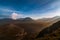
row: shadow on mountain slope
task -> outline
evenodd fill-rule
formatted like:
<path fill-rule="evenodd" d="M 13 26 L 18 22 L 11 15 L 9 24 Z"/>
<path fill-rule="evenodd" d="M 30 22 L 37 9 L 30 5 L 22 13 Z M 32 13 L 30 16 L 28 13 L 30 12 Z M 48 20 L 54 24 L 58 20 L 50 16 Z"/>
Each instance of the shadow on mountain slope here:
<path fill-rule="evenodd" d="M 43 40 L 45 37 L 46 40 L 50 40 L 49 39 L 48 37 L 54 36 L 53 37 L 58 35 L 58 37 L 55 37 L 55 39 L 60 37 L 59 32 L 60 34 L 60 32 L 57 31 L 60 30 L 60 21 L 59 21 L 55 23 L 54 24 L 47 28 L 46 28 L 40 32 L 36 38 L 43 38 L 42 39 Z M 58 34 L 57 35 L 57 33 L 58 33 Z M 50 39 L 51 39 L 51 38 L 50 37 Z M 40 39 L 39 39 L 40 40 L 42 40 Z M 48 39 L 47 39 L 47 38 L 48 38 Z M 37 39 L 37 40 L 38 40 L 38 39 Z"/>

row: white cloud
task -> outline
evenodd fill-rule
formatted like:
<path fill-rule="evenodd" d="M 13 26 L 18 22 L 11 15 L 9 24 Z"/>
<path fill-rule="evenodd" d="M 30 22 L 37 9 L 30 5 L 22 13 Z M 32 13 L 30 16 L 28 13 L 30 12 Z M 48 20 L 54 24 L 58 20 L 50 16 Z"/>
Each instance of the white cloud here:
<path fill-rule="evenodd" d="M 50 5 L 52 8 L 56 8 L 50 11 L 51 12 L 47 12 L 41 16 L 46 17 L 50 18 L 48 17 L 60 16 L 60 0 L 59 0 L 55 2 Z"/>
<path fill-rule="evenodd" d="M 14 12 L 14 13 L 11 14 L 11 18 L 15 20 L 22 17 L 22 15 Z"/>
<path fill-rule="evenodd" d="M 47 12 L 40 15 L 41 16 L 37 15 L 40 17 L 34 17 L 37 18 L 50 18 L 56 16 L 60 16 L 60 0 L 58 0 L 56 1 L 50 5 L 51 8 L 55 8 L 53 10 L 47 11 Z"/>
<path fill-rule="evenodd" d="M 8 8 L 0 8 L 0 11 L 7 12 L 18 12 L 20 11 L 16 11 Z"/>
<path fill-rule="evenodd" d="M 9 9 L 7 8 L 0 8 L 0 11 L 2 11 L 2 15 L 8 16 L 8 18 L 11 18 L 15 20 L 24 16 L 23 15 L 22 13 L 24 13 L 19 11 Z"/>

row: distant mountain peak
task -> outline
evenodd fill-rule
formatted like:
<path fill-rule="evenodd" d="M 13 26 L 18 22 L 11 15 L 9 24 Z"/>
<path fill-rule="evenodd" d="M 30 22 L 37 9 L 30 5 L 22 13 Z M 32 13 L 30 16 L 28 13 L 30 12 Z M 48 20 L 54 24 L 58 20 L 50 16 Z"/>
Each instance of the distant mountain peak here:
<path fill-rule="evenodd" d="M 56 17 L 52 17 L 55 18 L 60 18 L 60 16 L 54 16 Z"/>
<path fill-rule="evenodd" d="M 22 20 L 24 21 L 33 21 L 33 19 L 29 17 L 27 17 Z"/>

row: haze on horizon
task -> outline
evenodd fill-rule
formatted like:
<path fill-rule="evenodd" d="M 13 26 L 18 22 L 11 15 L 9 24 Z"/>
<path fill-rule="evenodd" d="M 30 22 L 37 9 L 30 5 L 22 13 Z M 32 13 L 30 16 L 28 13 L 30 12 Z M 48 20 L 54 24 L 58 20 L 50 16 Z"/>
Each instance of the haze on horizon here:
<path fill-rule="evenodd" d="M 0 18 L 10 18 L 10 17 L 14 19 L 25 17 L 30 17 L 34 19 L 42 18 L 46 17 L 44 18 L 50 18 L 56 16 L 60 16 L 60 0 L 0 0 Z"/>

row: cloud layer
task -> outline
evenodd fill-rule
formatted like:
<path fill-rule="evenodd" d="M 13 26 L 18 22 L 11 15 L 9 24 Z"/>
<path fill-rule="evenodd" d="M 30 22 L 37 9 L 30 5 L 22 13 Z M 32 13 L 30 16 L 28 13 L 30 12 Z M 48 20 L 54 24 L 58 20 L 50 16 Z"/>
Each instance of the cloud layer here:
<path fill-rule="evenodd" d="M 45 17 L 49 17 L 60 16 L 60 0 L 18 0 L 20 1 L 16 0 L 11 0 L 7 1 L 9 0 L 4 1 L 0 0 L 0 14 L 1 16 L 0 17 L 5 17 L 3 18 L 11 17 L 12 14 L 15 13 L 20 16 L 16 18 L 26 17 L 30 17 L 36 19 Z"/>

